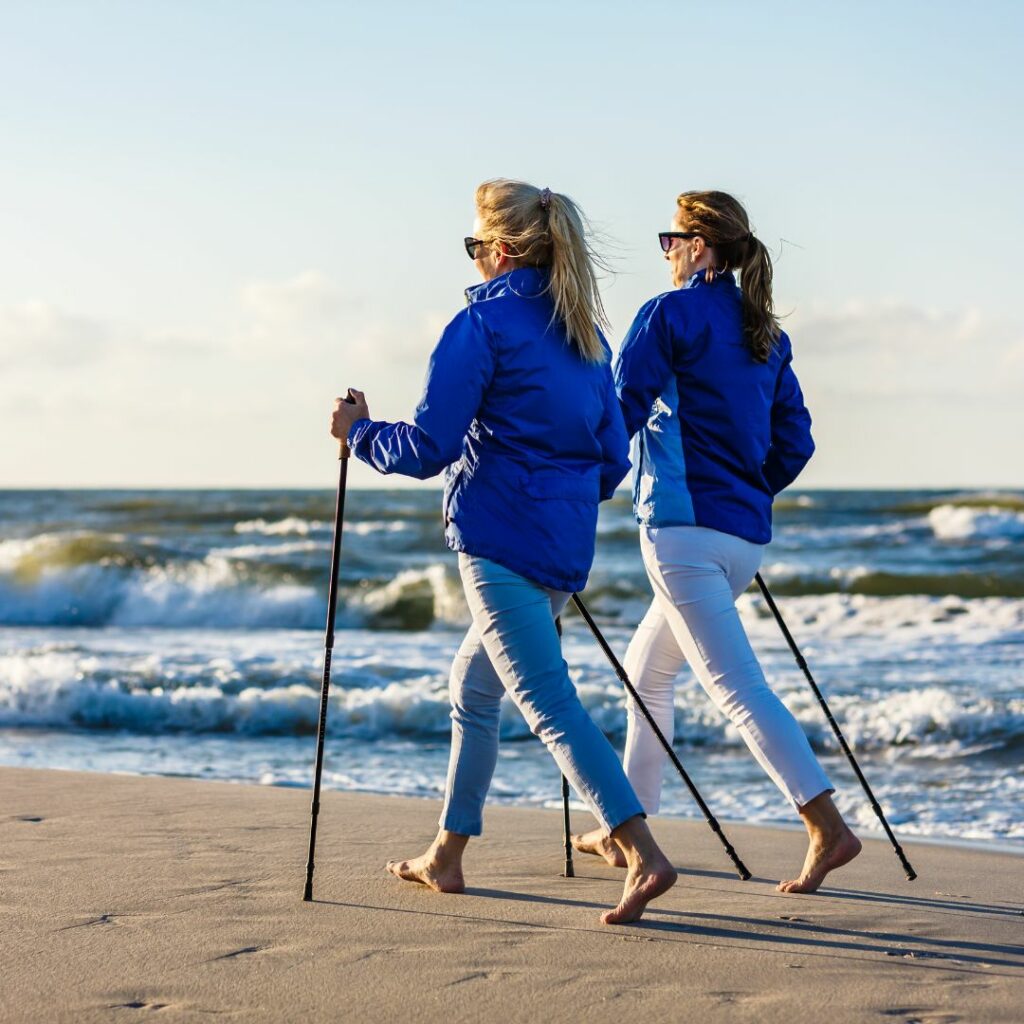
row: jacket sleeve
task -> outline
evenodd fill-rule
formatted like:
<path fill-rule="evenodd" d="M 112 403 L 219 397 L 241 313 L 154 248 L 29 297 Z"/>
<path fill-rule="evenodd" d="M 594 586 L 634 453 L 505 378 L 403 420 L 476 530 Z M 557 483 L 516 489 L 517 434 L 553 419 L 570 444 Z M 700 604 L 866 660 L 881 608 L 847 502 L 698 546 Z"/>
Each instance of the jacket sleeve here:
<path fill-rule="evenodd" d="M 495 348 L 491 335 L 472 307 L 459 312 L 446 328 L 430 359 L 423 395 L 416 409 L 413 423 L 360 420 L 352 425 L 348 440 L 351 450 L 358 458 L 383 474 L 397 473 L 421 479 L 434 476 L 459 457 L 463 440 L 479 409 L 495 368 Z"/>
<path fill-rule="evenodd" d="M 605 501 L 613 497 L 615 490 L 630 469 L 629 453 L 629 442 L 622 416 L 611 371 L 606 367 L 606 384 L 604 413 L 598 431 L 598 439 L 601 445 L 602 457 L 600 500 Z"/>
<path fill-rule="evenodd" d="M 771 413 L 771 445 L 763 465 L 763 474 L 772 494 L 777 495 L 794 481 L 809 461 L 815 449 L 810 430 L 811 418 L 805 405 L 801 389 L 792 365 L 792 350 L 788 338 L 783 334 L 782 341 L 784 348 L 782 366 L 777 380 Z"/>
<path fill-rule="evenodd" d="M 673 362 L 672 335 L 666 321 L 662 298 L 658 296 L 641 307 L 619 351 L 615 367 L 615 383 L 628 437 L 632 437 L 648 419 L 654 401 L 663 391 L 671 376 Z"/>

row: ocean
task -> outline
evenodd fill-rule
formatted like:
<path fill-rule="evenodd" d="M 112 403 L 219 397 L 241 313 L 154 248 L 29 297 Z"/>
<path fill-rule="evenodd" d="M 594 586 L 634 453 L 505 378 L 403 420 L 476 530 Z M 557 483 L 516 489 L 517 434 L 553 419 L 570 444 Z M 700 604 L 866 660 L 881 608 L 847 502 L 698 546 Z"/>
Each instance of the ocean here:
<path fill-rule="evenodd" d="M 312 779 L 334 493 L 296 490 L 0 491 L 0 764 L 204 778 L 277 786 L 308 786 Z M 891 822 L 901 835 L 997 841 L 1024 848 L 1021 754 L 1024 749 L 1024 494 L 1015 492 L 795 491 L 781 497 L 762 572 Z M 448 751 L 447 667 L 469 621 L 452 554 L 444 548 L 437 490 L 362 490 L 348 493 L 324 783 L 326 787 L 440 798 Z M 790 824 L 796 817 L 689 673 L 683 672 L 676 696 L 676 749 L 714 812 L 723 819 Z M 837 786 L 836 803 L 866 833 L 876 821 L 764 602 L 753 589 L 740 598 L 741 614 L 770 681 L 803 726 Z M 585 599 L 620 657 L 650 598 L 628 499 L 624 494 L 601 508 L 597 557 Z M 502 717 L 502 749 L 491 799 L 501 803 L 558 807 L 561 780 L 554 762 L 509 706 Z M 585 706 L 620 751 L 624 738 L 623 690 L 582 621 L 570 611 L 564 616 L 566 660 Z M 686 789 L 668 774 L 663 814 L 699 817 Z"/>

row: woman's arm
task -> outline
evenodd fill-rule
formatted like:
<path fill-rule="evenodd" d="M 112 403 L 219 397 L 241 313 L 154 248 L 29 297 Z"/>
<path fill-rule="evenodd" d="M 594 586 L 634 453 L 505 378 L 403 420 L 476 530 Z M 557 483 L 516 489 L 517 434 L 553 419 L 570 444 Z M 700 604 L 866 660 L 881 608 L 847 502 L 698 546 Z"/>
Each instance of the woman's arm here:
<path fill-rule="evenodd" d="M 492 338 L 476 312 L 469 308 L 459 312 L 447 327 L 430 358 L 424 390 L 411 424 L 403 422 L 391 423 L 361 419 L 352 424 L 347 440 L 353 454 L 383 474 L 397 473 L 421 479 L 434 476 L 459 457 L 463 439 L 479 409 L 495 369 L 495 351 Z"/>
<path fill-rule="evenodd" d="M 655 399 L 663 392 L 672 372 L 672 335 L 665 318 L 662 297 L 656 297 L 641 307 L 620 349 L 615 367 L 615 383 L 628 438 L 632 437 L 643 425 L 648 418 Z"/>
<path fill-rule="evenodd" d="M 811 417 L 805 405 L 800 385 L 792 368 L 792 350 L 788 337 L 783 334 L 779 342 L 783 347 L 783 360 L 776 387 L 771 414 L 771 445 L 763 465 L 763 474 L 772 494 L 777 495 L 796 479 L 813 454 L 815 447 L 810 431 Z"/>
<path fill-rule="evenodd" d="M 607 383 L 605 397 L 605 407 L 601 423 L 598 429 L 597 437 L 602 449 L 602 459 L 600 497 L 601 501 L 609 500 L 629 470 L 629 442 L 610 369 L 606 368 Z"/>

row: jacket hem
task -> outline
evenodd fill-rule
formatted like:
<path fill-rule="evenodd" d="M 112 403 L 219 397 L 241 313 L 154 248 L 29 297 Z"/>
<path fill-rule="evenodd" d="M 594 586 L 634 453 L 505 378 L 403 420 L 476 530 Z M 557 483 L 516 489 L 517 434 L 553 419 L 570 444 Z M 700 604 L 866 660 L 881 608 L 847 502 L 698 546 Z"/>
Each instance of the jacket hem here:
<path fill-rule="evenodd" d="M 719 522 L 706 520 L 696 517 L 696 521 L 690 520 L 682 520 L 675 517 L 659 517 L 655 516 L 643 517 L 636 515 L 635 519 L 640 526 L 653 529 L 664 527 L 693 526 L 713 530 L 734 536 L 754 544 L 763 545 L 770 543 L 772 536 L 771 530 L 763 531 L 744 530 L 730 523 Z"/>
<path fill-rule="evenodd" d="M 542 586 L 559 592 L 572 594 L 584 590 L 588 579 L 588 575 L 572 578 L 558 577 L 524 564 L 513 558 L 509 558 L 503 553 L 474 542 L 466 543 L 462 538 L 446 537 L 446 544 L 450 550 L 463 553 L 475 557 L 485 558 Z"/>

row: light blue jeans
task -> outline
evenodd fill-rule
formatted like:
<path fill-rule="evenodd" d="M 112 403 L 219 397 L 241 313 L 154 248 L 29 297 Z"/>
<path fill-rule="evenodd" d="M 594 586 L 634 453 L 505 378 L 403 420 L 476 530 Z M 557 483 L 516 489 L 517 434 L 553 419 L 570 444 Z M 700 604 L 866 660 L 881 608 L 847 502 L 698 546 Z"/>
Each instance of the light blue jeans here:
<path fill-rule="evenodd" d="M 559 767 L 606 832 L 644 811 L 610 743 L 586 712 L 569 677 L 554 622 L 570 595 L 543 587 L 487 559 L 459 553 L 459 566 L 473 622 L 457 654 L 450 675 L 452 743 L 444 806 L 439 823 L 442 829 L 472 837 L 482 833 L 483 808 L 498 756 L 500 704 L 506 692 L 523 715 L 532 732 L 545 743 Z"/>

